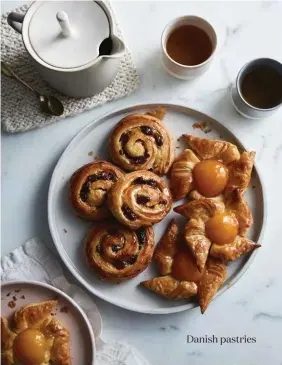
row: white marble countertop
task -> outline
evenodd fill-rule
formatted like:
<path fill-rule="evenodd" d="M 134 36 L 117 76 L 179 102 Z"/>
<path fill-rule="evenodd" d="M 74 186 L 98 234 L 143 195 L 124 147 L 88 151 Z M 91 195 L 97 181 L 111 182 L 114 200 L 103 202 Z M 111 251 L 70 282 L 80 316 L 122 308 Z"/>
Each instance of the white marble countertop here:
<path fill-rule="evenodd" d="M 236 365 L 282 365 L 281 341 L 282 333 L 282 273 L 281 266 L 282 244 L 281 206 L 282 166 L 282 110 L 269 119 L 258 121 L 245 120 L 234 111 L 228 99 L 228 88 L 242 65 L 253 58 L 266 56 L 282 61 L 281 35 L 282 31 L 282 3 L 273 1 L 265 2 L 161 2 L 134 1 L 130 2 L 116 2 L 114 6 L 141 76 L 141 85 L 138 91 L 126 98 L 85 113 L 77 117 L 69 118 L 44 128 L 16 135 L 2 135 L 2 256 L 35 235 L 43 238 L 47 245 L 55 250 L 49 232 L 47 220 L 47 194 L 52 171 L 60 155 L 71 139 L 82 127 L 102 114 L 116 108 L 135 103 L 157 100 L 181 102 L 207 113 L 221 122 L 237 135 L 246 147 L 257 151 L 257 162 L 263 177 L 268 210 L 267 223 L 262 247 L 250 269 L 238 283 L 210 305 L 205 315 L 201 315 L 198 309 L 171 315 L 156 316 L 132 313 L 109 304 L 96 298 L 104 320 L 104 337 L 127 341 L 137 347 L 153 365 L 191 364 L 196 365 Z M 191 83 L 176 80 L 166 74 L 160 63 L 159 56 L 160 36 L 165 25 L 173 18 L 185 14 L 199 14 L 216 21 L 222 42 L 216 58 L 209 71 L 201 78 Z M 243 344 L 187 343 L 187 335 L 236 337 L 241 336 L 256 337 L 256 343 Z M 3 1 L 2 12 L 10 10 L 23 2 Z"/>

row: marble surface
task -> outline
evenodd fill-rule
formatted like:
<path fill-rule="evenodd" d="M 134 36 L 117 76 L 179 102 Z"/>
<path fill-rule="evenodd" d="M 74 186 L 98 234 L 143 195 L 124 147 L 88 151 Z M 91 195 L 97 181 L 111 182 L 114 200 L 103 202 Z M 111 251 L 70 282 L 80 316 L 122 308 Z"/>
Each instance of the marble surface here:
<path fill-rule="evenodd" d="M 282 3 L 273 1 L 261 2 L 164 2 L 160 1 L 120 2 L 114 4 L 128 44 L 132 51 L 141 77 L 141 85 L 138 91 L 125 99 L 106 105 L 73 118 L 69 118 L 48 127 L 17 135 L 2 135 L 2 254 L 6 254 L 32 236 L 38 235 L 55 251 L 47 225 L 47 192 L 52 171 L 59 157 L 73 136 L 85 125 L 105 112 L 130 104 L 156 100 L 181 102 L 207 113 L 220 121 L 237 135 L 246 146 L 257 151 L 257 163 L 264 181 L 268 209 L 266 229 L 261 248 L 252 266 L 236 285 L 211 304 L 205 315 L 201 315 L 198 309 L 172 315 L 155 316 L 137 314 L 120 309 L 97 298 L 97 303 L 104 320 L 104 337 L 127 341 L 137 347 L 153 365 L 189 364 L 198 365 L 237 365 L 282 365 L 281 341 L 282 331 L 282 273 L 281 266 L 282 244 L 281 206 L 282 166 L 282 110 L 269 119 L 258 121 L 245 120 L 235 112 L 229 101 L 228 90 L 241 66 L 247 61 L 257 57 L 272 57 L 282 61 L 281 35 L 282 31 Z M 172 18 L 185 14 L 202 15 L 216 24 L 220 38 L 220 49 L 209 71 L 199 79 L 189 83 L 177 80 L 166 74 L 160 63 L 160 39 L 163 28 Z M 256 337 L 256 343 L 187 343 L 187 334 L 192 336 L 243 337 Z M 12 9 L 23 2 L 2 1 L 2 12 Z"/>

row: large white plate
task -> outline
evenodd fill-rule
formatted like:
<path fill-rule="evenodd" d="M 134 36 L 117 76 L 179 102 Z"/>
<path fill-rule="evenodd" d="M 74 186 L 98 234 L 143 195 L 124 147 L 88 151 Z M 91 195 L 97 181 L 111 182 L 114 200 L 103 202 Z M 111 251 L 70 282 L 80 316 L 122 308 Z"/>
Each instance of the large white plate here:
<path fill-rule="evenodd" d="M 54 242 L 63 261 L 72 273 L 90 292 L 107 301 L 124 308 L 142 313 L 161 314 L 177 312 L 195 307 L 197 303 L 193 300 L 169 301 L 161 298 L 138 285 L 142 281 L 158 275 L 153 264 L 152 264 L 141 274 L 134 279 L 118 285 L 101 281 L 96 277 L 95 273 L 89 270 L 84 259 L 83 242 L 86 232 L 91 223 L 82 221 L 74 215 L 68 201 L 68 181 L 73 172 L 83 165 L 93 160 L 93 156 L 88 156 L 89 152 L 93 152 L 93 155 L 103 159 L 109 160 L 107 149 L 108 136 L 113 127 L 122 117 L 133 112 L 147 111 L 161 105 L 168 109 L 164 122 L 175 139 L 176 147 L 181 144 L 176 140 L 184 133 L 188 133 L 202 137 L 219 138 L 235 143 L 243 151 L 243 146 L 228 129 L 215 120 L 199 112 L 183 106 L 168 104 L 149 104 L 130 107 L 110 113 L 89 124 L 72 140 L 62 155 L 53 173 L 49 190 L 48 205 L 48 216 L 50 229 Z M 265 213 L 265 208 L 262 185 L 257 169 L 254 167 L 250 185 L 246 197 L 254 217 L 254 224 L 249 233 L 250 240 L 258 241 L 261 235 Z M 219 295 L 236 282 L 250 265 L 256 252 L 239 259 L 228 266 L 228 278 L 218 293 Z M 157 242 L 172 217 L 177 218 L 181 225 L 185 220 L 172 211 L 165 219 L 154 227 Z M 210 123 L 212 130 L 209 134 L 205 134 L 201 130 L 193 129 L 193 122 L 205 121 Z M 175 150 L 177 154 L 182 151 L 183 146 Z M 179 201 L 174 205 L 180 205 Z"/>

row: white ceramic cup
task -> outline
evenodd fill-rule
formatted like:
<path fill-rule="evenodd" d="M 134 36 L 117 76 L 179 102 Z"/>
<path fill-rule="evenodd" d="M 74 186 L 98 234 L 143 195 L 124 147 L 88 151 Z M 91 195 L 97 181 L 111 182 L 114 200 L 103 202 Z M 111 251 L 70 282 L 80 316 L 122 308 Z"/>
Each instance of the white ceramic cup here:
<path fill-rule="evenodd" d="M 186 80 L 190 80 L 199 76 L 205 73 L 209 67 L 212 60 L 214 56 L 217 46 L 217 36 L 215 30 L 212 25 L 202 18 L 197 16 L 191 15 L 179 17 L 171 21 L 165 28 L 162 34 L 161 42 L 162 54 L 162 62 L 165 69 L 168 73 L 175 77 L 179 79 Z M 172 59 L 168 54 L 166 48 L 167 41 L 172 32 L 183 25 L 192 25 L 197 27 L 203 30 L 209 37 L 212 43 L 212 52 L 208 59 L 203 62 L 199 64 L 190 66 L 181 64 Z"/>

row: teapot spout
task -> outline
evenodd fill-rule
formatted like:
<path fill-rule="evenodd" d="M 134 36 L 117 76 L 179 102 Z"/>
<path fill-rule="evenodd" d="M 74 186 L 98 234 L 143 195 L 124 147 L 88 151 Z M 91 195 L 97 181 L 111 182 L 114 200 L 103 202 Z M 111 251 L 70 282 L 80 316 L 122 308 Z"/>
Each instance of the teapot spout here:
<path fill-rule="evenodd" d="M 121 39 L 114 35 L 111 35 L 110 39 L 111 39 L 112 44 L 112 48 L 110 54 L 101 55 L 103 56 L 101 57 L 108 58 L 119 58 L 123 56 L 126 48 L 124 43 Z"/>

